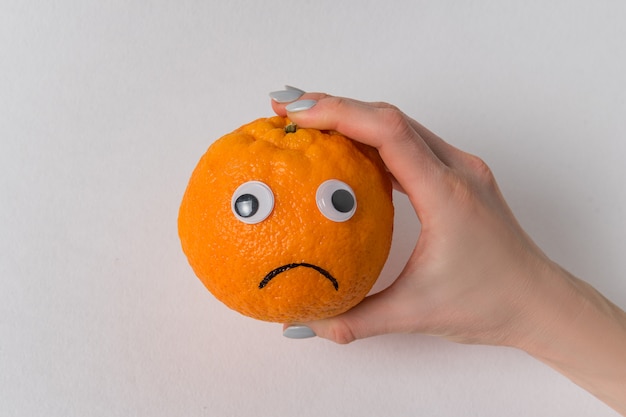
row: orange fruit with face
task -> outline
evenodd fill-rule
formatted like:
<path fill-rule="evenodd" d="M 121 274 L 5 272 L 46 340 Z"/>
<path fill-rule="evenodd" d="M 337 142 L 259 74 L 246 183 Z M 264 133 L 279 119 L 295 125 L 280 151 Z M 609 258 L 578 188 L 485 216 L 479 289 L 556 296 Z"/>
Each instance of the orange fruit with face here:
<path fill-rule="evenodd" d="M 382 270 L 390 249 L 393 224 L 392 186 L 383 163 L 375 149 L 353 141 L 335 132 L 296 128 L 285 118 L 278 116 L 258 120 L 243 126 L 213 143 L 202 157 L 192 174 L 180 207 L 178 225 L 182 247 L 195 273 L 213 295 L 234 310 L 257 319 L 276 322 L 303 322 L 330 317 L 350 309 L 366 296 Z"/>

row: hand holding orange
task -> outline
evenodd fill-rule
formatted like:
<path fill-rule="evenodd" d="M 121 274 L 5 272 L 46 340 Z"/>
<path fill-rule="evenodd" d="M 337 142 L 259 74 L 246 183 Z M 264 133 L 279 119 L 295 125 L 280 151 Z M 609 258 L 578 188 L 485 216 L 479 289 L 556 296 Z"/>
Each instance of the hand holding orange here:
<path fill-rule="evenodd" d="M 392 186 L 383 163 L 375 149 L 353 141 L 335 132 L 297 128 L 284 117 L 276 116 L 247 124 L 214 142 L 202 157 L 192 174 L 180 207 L 178 225 L 182 247 L 195 273 L 213 295 L 234 310 L 256 319 L 278 322 L 303 322 L 330 317 L 346 311 L 358 303 L 366 296 L 382 270 L 390 249 L 393 224 Z"/>

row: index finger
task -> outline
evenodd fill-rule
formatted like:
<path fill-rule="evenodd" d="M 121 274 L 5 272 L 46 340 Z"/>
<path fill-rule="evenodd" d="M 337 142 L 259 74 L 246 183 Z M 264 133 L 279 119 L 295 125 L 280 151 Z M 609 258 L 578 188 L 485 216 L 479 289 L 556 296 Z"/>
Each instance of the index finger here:
<path fill-rule="evenodd" d="M 271 104 L 279 115 L 286 114 L 297 126 L 337 131 L 352 139 L 377 148 L 383 160 L 392 174 L 411 199 L 416 209 L 422 205 L 429 198 L 419 198 L 427 194 L 432 194 L 446 167 L 414 128 L 410 119 L 394 106 L 383 103 L 367 103 L 345 98 L 335 97 L 320 93 L 304 94 L 299 101 L 286 105 L 275 103 Z"/>

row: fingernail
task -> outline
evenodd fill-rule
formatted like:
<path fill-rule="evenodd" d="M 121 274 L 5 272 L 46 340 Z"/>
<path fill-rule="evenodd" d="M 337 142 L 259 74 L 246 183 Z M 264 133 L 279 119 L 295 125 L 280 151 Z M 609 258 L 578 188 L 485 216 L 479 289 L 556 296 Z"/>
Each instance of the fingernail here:
<path fill-rule="evenodd" d="M 317 104 L 317 100 L 298 100 L 300 101 L 296 101 L 289 104 L 285 107 L 288 112 L 297 112 L 307 110 L 311 108 Z"/>
<path fill-rule="evenodd" d="M 285 89 L 290 90 L 297 91 L 303 94 L 306 92 L 300 89 L 289 85 L 285 85 Z"/>
<path fill-rule="evenodd" d="M 301 90 L 294 87 L 286 86 L 286 90 L 274 91 L 269 94 L 271 98 L 275 101 L 279 103 L 287 103 L 292 102 L 296 100 L 302 96 L 305 92 Z"/>
<path fill-rule="evenodd" d="M 316 336 L 315 332 L 307 326 L 301 325 L 293 325 L 286 328 L 283 333 L 283 336 L 292 339 L 298 339 L 311 338 Z"/>

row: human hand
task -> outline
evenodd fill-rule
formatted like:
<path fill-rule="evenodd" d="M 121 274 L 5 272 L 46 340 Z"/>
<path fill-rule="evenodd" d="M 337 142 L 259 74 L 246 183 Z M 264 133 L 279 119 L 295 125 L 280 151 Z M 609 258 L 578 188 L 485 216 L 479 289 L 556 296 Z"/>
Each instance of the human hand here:
<path fill-rule="evenodd" d="M 441 336 L 458 342 L 489 344 L 513 344 L 518 336 L 511 329 L 520 329 L 519 318 L 529 314 L 527 299 L 536 282 L 547 270 L 555 267 L 520 227 L 502 196 L 490 169 L 481 159 L 453 147 L 393 106 L 385 103 L 368 103 L 316 93 L 303 95 L 300 100 L 289 105 L 273 100 L 271 105 L 277 114 L 289 117 L 297 126 L 337 131 L 353 139 L 377 148 L 388 169 L 396 187 L 407 194 L 422 225 L 421 233 L 415 248 L 402 273 L 389 288 L 366 299 L 347 313 L 328 319 L 305 323 L 318 336 L 342 343 L 378 334 L 398 332 L 416 332 Z"/>
<path fill-rule="evenodd" d="M 317 93 L 309 94 L 290 88 L 284 94 L 273 95 L 272 107 L 278 115 L 286 115 L 299 126 L 338 131 L 351 138 L 377 148 L 388 169 L 396 187 L 406 193 L 423 227 L 414 250 L 402 272 L 389 288 L 367 298 L 349 311 L 331 318 L 292 326 L 286 323 L 285 336 L 316 335 L 342 344 L 366 337 L 393 332 L 415 332 L 441 336 L 455 342 L 511 346 L 521 349 L 555 369 L 626 416 L 626 397 L 623 392 L 626 381 L 626 313 L 587 283 L 573 276 L 548 258 L 521 228 L 505 201 L 488 166 L 481 159 L 453 147 L 393 106 L 385 103 L 369 103 Z M 284 101 L 302 99 L 288 105 Z"/>

